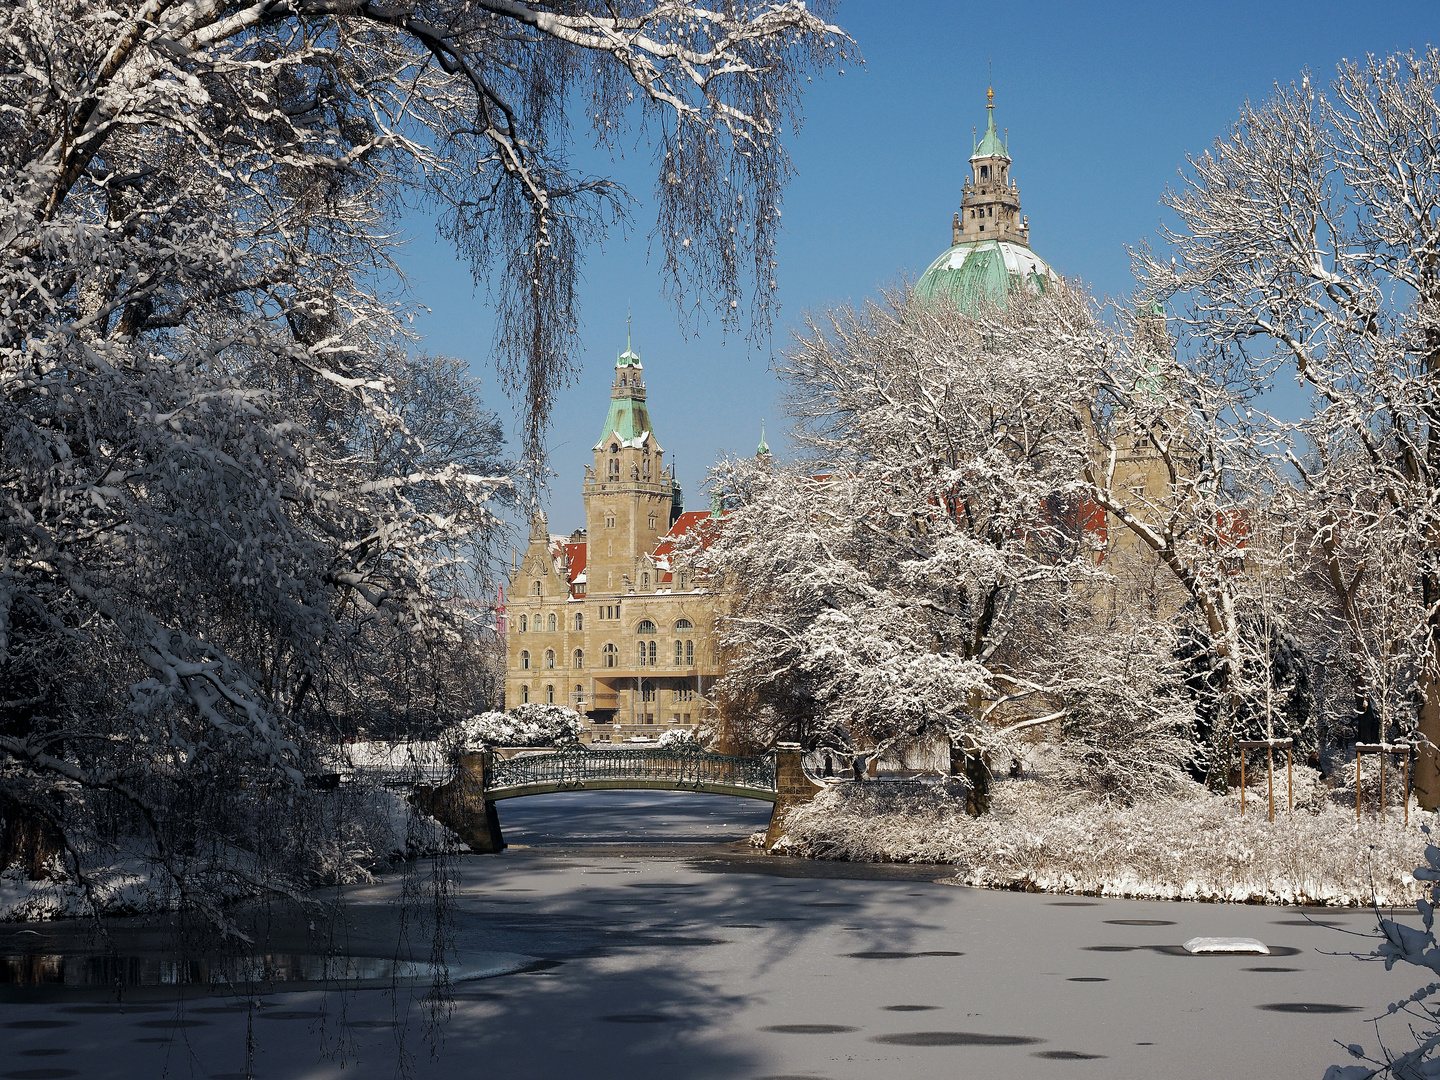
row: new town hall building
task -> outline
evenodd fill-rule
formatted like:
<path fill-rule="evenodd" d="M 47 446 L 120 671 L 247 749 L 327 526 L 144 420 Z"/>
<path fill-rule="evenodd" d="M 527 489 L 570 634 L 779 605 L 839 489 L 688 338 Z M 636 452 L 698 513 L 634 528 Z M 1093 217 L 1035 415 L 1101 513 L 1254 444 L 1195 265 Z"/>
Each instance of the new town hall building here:
<path fill-rule="evenodd" d="M 696 727 L 713 711 L 707 698 L 720 673 L 715 632 L 718 599 L 695 574 L 682 550 L 687 539 L 701 542 L 720 522 L 709 512 L 684 512 L 680 490 L 651 425 L 640 358 L 629 345 L 616 362 L 608 413 L 582 484 L 587 526 L 568 537 L 550 537 L 543 514 L 535 518 L 524 554 L 513 569 L 506 613 L 507 659 L 506 706 L 535 702 L 569 705 L 587 718 L 581 741 L 605 743 Z"/>
<path fill-rule="evenodd" d="M 543 514 L 535 519 L 524 555 L 512 571 L 506 621 L 507 655 L 505 698 L 507 708 L 530 701 L 569 705 L 587 717 L 584 742 L 613 742 L 698 726 L 714 712 L 707 698 L 721 673 L 714 625 L 724 603 L 689 566 L 682 552 L 685 540 L 701 543 L 723 522 L 709 512 L 684 513 L 680 489 L 666 465 L 649 416 L 641 361 L 628 345 L 616 362 L 608 413 L 582 485 L 587 527 L 568 537 L 550 537 Z M 969 310 L 981 298 L 999 302 L 1018 288 L 1044 289 L 1056 278 L 1049 265 L 1031 250 L 1029 222 L 1022 214 L 1008 150 L 995 131 L 993 92 L 987 98 L 987 131 L 974 147 L 958 213 L 951 222 L 951 244 L 917 280 L 914 293 L 918 301 L 954 303 Z M 1143 486 L 1154 466 L 1138 445 L 1122 470 Z"/>

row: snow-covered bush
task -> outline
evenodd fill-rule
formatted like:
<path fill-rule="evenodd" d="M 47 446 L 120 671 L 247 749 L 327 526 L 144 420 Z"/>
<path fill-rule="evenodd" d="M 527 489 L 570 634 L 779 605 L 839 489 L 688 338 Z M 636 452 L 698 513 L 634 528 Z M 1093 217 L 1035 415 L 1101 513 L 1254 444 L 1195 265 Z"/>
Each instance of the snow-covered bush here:
<path fill-rule="evenodd" d="M 582 721 L 579 713 L 567 707 L 540 703 L 528 703 L 506 712 L 492 711 L 472 716 L 461 723 L 456 734 L 457 749 L 473 751 L 499 746 L 526 747 L 559 747 L 577 744 Z"/>
<path fill-rule="evenodd" d="M 704 748 L 696 733 L 689 729 L 672 729 L 662 732 L 656 741 L 656 749 L 663 749 L 687 751 L 698 751 Z"/>
<path fill-rule="evenodd" d="M 1029 891 L 1076 892 L 1133 898 L 1353 905 L 1369 903 L 1411 904 L 1421 892 L 1412 872 L 1426 844 L 1418 826 L 1436 819 L 1412 807 L 1409 827 L 1394 809 L 1383 823 L 1368 813 L 1357 823 L 1353 809 L 1335 798 L 1286 815 L 1279 797 L 1276 821 L 1268 822 L 1263 788 L 1250 790 L 1245 818 L 1240 817 L 1238 792 L 1217 797 L 1192 782 L 1172 796 L 1146 798 L 1129 806 L 1078 792 L 1064 780 L 1033 773 L 1021 780 L 998 780 L 992 787 L 992 812 L 976 819 L 966 815 L 963 790 L 885 782 L 837 785 L 788 813 L 781 850 L 792 855 L 848 861 L 930 862 L 954 865 L 957 884 Z"/>
<path fill-rule="evenodd" d="M 1171 659 L 1175 637 L 1173 625 L 1150 619 L 1142 632 L 1125 633 L 1123 627 L 1108 626 L 1113 639 L 1089 658 L 1089 677 L 1068 689 L 1060 699 L 1064 706 L 1057 749 L 1078 785 L 1103 798 L 1127 803 L 1161 794 L 1171 794 L 1188 785 L 1186 767 L 1193 753 L 1194 706 L 1177 676 Z M 1094 648 L 1093 643 L 1072 637 L 1062 643 L 1062 648 Z"/>

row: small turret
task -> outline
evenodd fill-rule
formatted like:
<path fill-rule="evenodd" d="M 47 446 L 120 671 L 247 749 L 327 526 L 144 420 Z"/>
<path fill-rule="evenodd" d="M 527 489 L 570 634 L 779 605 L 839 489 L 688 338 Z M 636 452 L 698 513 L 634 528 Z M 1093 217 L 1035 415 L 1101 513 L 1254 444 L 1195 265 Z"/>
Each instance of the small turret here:
<path fill-rule="evenodd" d="M 760 440 L 756 452 L 756 457 L 769 457 L 771 452 L 766 441 L 765 436 L 764 422 L 762 419 L 762 430 Z"/>

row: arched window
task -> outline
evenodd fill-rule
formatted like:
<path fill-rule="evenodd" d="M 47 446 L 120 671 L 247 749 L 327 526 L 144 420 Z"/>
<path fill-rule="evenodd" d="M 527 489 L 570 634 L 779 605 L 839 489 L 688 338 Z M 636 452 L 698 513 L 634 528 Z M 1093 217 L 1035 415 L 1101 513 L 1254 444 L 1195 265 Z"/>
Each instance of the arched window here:
<path fill-rule="evenodd" d="M 649 588 L 650 576 L 648 572 L 642 572 L 642 588 Z"/>
<path fill-rule="evenodd" d="M 620 465 L 618 458 L 612 457 L 609 461 L 608 475 L 611 480 L 618 480 L 620 476 Z"/>
<path fill-rule="evenodd" d="M 639 666 L 645 666 L 647 651 L 645 642 L 642 641 L 638 643 L 638 657 L 637 662 Z"/>
<path fill-rule="evenodd" d="M 541 584 L 539 580 L 536 580 L 533 584 L 532 593 L 536 596 L 541 596 Z"/>
<path fill-rule="evenodd" d="M 523 633 L 528 630 L 527 616 L 523 614 L 519 618 L 519 631 Z"/>
<path fill-rule="evenodd" d="M 639 635 L 653 635 L 657 633 L 657 626 L 651 621 L 647 619 L 642 621 L 637 625 L 636 632 Z"/>
<path fill-rule="evenodd" d="M 555 689 L 553 684 L 546 686 L 546 702 L 553 705 L 555 700 Z"/>
<path fill-rule="evenodd" d="M 579 705 L 584 703 L 584 690 L 582 684 L 575 684 L 574 699 L 575 704 Z"/>
<path fill-rule="evenodd" d="M 548 627 L 549 631 L 554 632 L 557 630 L 557 614 L 551 613 L 548 618 Z"/>
<path fill-rule="evenodd" d="M 682 591 L 685 590 L 686 586 L 687 573 L 684 571 L 679 572 L 679 586 Z"/>
<path fill-rule="evenodd" d="M 573 656 L 573 665 L 575 669 L 583 669 L 583 650 L 575 649 Z"/>
<path fill-rule="evenodd" d="M 674 662 L 676 666 L 681 666 L 683 661 L 683 643 L 677 639 L 674 643 Z"/>
<path fill-rule="evenodd" d="M 528 670 L 530 667 L 530 654 L 528 650 L 523 650 L 520 655 L 520 666 L 522 670 Z"/>
<path fill-rule="evenodd" d="M 616 647 L 613 643 L 606 643 L 602 649 L 603 663 L 604 667 L 609 668 L 613 668 L 617 666 L 618 651 Z"/>
<path fill-rule="evenodd" d="M 521 704 L 529 704 L 529 689 L 528 685 L 522 685 L 521 690 Z"/>
<path fill-rule="evenodd" d="M 555 654 L 553 650 L 546 650 L 545 655 L 545 667 L 552 670 L 555 666 Z"/>
<path fill-rule="evenodd" d="M 648 644 L 648 664 L 653 667 L 657 661 L 657 643 L 652 639 Z"/>
<path fill-rule="evenodd" d="M 682 618 L 675 622 L 674 627 L 677 631 L 689 630 L 693 628 L 693 624 L 688 619 Z"/>
<path fill-rule="evenodd" d="M 574 617 L 574 627 L 575 631 L 583 631 L 583 613 L 576 613 Z"/>
<path fill-rule="evenodd" d="M 685 641 L 685 655 L 686 657 L 685 666 L 694 666 L 694 644 L 692 640 Z"/>

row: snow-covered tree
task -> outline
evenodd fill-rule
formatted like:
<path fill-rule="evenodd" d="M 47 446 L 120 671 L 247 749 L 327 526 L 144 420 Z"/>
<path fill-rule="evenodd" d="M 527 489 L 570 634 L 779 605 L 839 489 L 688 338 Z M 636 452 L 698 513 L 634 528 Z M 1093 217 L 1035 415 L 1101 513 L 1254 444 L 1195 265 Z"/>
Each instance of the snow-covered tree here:
<path fill-rule="evenodd" d="M 0 32 L 9 72 L 6 144 L 26 179 L 12 188 L 24 226 L 7 241 L 7 251 L 34 251 L 48 225 L 57 236 L 83 206 L 93 222 L 128 220 L 152 204 L 164 157 L 125 162 L 125 149 L 165 131 L 167 153 L 254 197 L 254 211 L 239 216 L 293 257 L 309 232 L 276 212 L 295 201 L 335 219 L 311 260 L 327 265 L 361 254 L 356 268 L 385 269 L 373 241 L 394 227 L 387 219 L 405 187 L 434 206 L 444 232 L 486 281 L 493 269 L 496 346 L 504 375 L 525 394 L 527 456 L 536 456 L 553 394 L 567 379 L 578 324 L 577 275 L 585 247 L 628 210 L 629 196 L 610 178 L 585 174 L 571 163 L 571 131 L 583 126 L 599 147 L 620 154 L 637 126 L 650 135 L 659 215 L 653 235 L 682 313 L 695 289 L 715 300 L 725 326 L 767 326 L 775 290 L 774 242 L 789 168 L 783 140 L 799 122 L 799 93 L 812 74 L 846 60 L 850 39 L 800 0 L 713 4 L 693 0 L 612 0 L 550 5 L 504 0 L 374 3 L 364 0 L 27 0 L 6 8 Z M 100 274 L 90 285 L 112 296 L 110 311 L 133 322 L 159 282 L 127 281 L 122 258 L 108 287 Z M 231 283 L 283 295 L 264 278 L 288 263 L 279 258 Z M 284 305 L 304 325 L 327 320 L 324 300 Z M 173 220 L 226 204 L 192 197 L 164 213 Z M 176 317 L 175 305 L 160 304 L 142 323 Z M 209 269 L 192 244 L 185 260 L 196 273 Z M 327 278 L 320 273 L 310 290 L 323 297 Z"/>
<path fill-rule="evenodd" d="M 994 746 L 1018 730 L 1083 714 L 1077 703 L 1100 684 L 1130 701 L 1156 680 L 1127 680 L 1108 651 L 1105 611 L 1117 613 L 1111 581 L 1097 566 L 1104 549 L 1104 514 L 1089 498 L 1093 444 L 1091 406 L 1103 376 L 1103 334 L 1085 297 L 1059 286 L 1044 296 L 1015 295 L 1007 305 L 970 316 L 944 305 L 924 306 L 902 297 L 858 311 L 839 309 L 801 338 L 782 364 L 803 461 L 793 466 L 772 465 L 767 458 L 727 462 L 714 477 L 729 505 L 723 530 L 707 554 L 735 602 L 721 624 L 730 667 L 723 684 L 732 724 L 749 721 L 748 742 L 795 737 L 808 746 L 878 753 L 944 739 Z M 1183 741 L 1183 708 L 1164 711 L 1153 730 Z M 1127 766 L 1146 756 L 1176 758 L 1169 744 L 1126 757 Z M 1137 699 L 1130 715 L 1157 715 Z"/>
<path fill-rule="evenodd" d="M 1348 628 L 1356 714 L 1372 712 L 1375 685 L 1364 656 L 1376 648 L 1389 655 L 1412 641 L 1420 731 L 1431 744 L 1440 743 L 1440 497 L 1440 262 L 1440 49 L 1343 65 L 1327 93 L 1306 78 L 1259 105 L 1246 105 L 1232 130 L 1192 164 L 1182 186 L 1165 197 L 1178 223 L 1163 235 L 1162 250 L 1137 250 L 1136 263 L 1148 299 L 1178 304 L 1183 348 L 1200 362 L 1262 388 L 1286 372 L 1313 395 L 1313 413 L 1293 426 L 1296 448 L 1290 459 L 1309 499 L 1304 521 L 1341 623 Z M 1413 621 L 1410 630 L 1375 634 L 1360 590 L 1409 545 L 1412 577 L 1379 603 Z M 1440 802 L 1440 756 L 1430 748 L 1417 771 L 1416 788 L 1426 806 Z"/>
<path fill-rule="evenodd" d="M 595 3 L 552 7 L 505 0 L 380 4 L 353 0 L 26 0 L 0 8 L 0 455 L 0 810 L 10 844 L 68 843 L 124 806 L 179 882 L 203 877 L 176 856 L 209 828 L 232 841 L 224 799 L 296 798 L 320 730 L 369 722 L 386 710 L 427 720 L 465 714 L 450 677 L 485 622 L 483 599 L 466 591 L 496 522 L 488 503 L 508 490 L 493 424 L 468 376 L 451 360 L 410 360 L 391 256 L 404 200 L 427 201 L 480 278 L 493 266 L 501 369 L 526 400 L 526 450 L 535 451 L 578 324 L 574 288 L 581 250 L 623 206 L 620 188 L 570 168 L 566 142 L 577 102 L 601 145 L 618 148 L 631 120 L 651 126 L 659 166 L 660 242 L 677 289 L 687 282 L 717 295 L 727 320 L 740 319 L 742 294 L 759 325 L 768 313 L 784 151 L 805 73 L 837 60 L 849 39 L 801 4 Z"/>
<path fill-rule="evenodd" d="M 1244 658 L 1254 627 L 1245 620 L 1246 596 L 1254 581 L 1243 572 L 1264 495 L 1275 483 L 1248 430 L 1230 423 L 1237 399 L 1223 375 L 1205 364 L 1183 363 L 1175 355 L 1162 309 L 1148 303 L 1135 312 L 1119 310 L 1109 325 L 1092 330 L 1103 359 L 1090 415 L 1094 449 L 1084 468 L 1087 496 L 1108 515 L 1111 569 L 1141 575 L 1136 564 L 1154 565 L 1164 580 L 1153 610 L 1165 610 L 1182 623 L 1177 648 L 1189 668 L 1186 680 L 1198 711 L 1196 774 L 1220 784 L 1234 763 L 1232 745 L 1251 690 Z"/>

